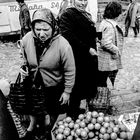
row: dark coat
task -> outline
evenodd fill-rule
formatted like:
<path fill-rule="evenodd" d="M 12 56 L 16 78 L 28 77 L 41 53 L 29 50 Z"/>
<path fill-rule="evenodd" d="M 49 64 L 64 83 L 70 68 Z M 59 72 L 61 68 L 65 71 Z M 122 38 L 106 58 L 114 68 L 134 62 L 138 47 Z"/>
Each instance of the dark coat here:
<path fill-rule="evenodd" d="M 7 109 L 7 100 L 4 96 L 1 90 L 0 91 L 0 140 L 19 140 L 19 138 L 18 133 L 12 118 L 10 114 Z"/>
<path fill-rule="evenodd" d="M 94 25 L 94 22 L 81 13 L 80 11 L 73 7 L 70 8 L 67 8 L 62 14 L 59 19 L 59 24 L 60 32 L 69 42 L 72 47 L 75 59 L 76 69 L 76 73 L 75 86 L 73 91 L 80 95 L 82 97 L 84 94 L 84 97 L 90 93 L 95 94 L 94 92 L 96 88 L 96 84 L 97 84 L 95 77 L 97 77 L 97 57 L 95 56 L 91 56 L 88 49 L 93 48 L 96 50 L 96 29 Z"/>

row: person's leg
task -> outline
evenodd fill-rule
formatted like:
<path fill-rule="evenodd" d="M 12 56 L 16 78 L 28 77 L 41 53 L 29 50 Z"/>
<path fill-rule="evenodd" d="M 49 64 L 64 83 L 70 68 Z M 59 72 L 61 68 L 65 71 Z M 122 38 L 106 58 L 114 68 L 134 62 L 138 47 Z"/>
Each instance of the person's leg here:
<path fill-rule="evenodd" d="M 114 85 L 115 81 L 118 71 L 119 70 L 113 70 L 115 71 L 111 71 L 109 75 L 109 78 L 112 84 L 112 85 L 114 89 Z"/>
<path fill-rule="evenodd" d="M 133 27 L 134 35 L 134 37 L 137 37 L 138 32 L 136 27 Z"/>
<path fill-rule="evenodd" d="M 29 125 L 27 129 L 27 131 L 33 131 L 34 127 L 35 129 L 36 121 L 36 117 L 32 115 L 29 115 L 30 121 Z"/>
<path fill-rule="evenodd" d="M 46 88 L 46 100 L 45 102 L 46 106 L 46 110 L 48 114 L 49 115 L 46 115 L 43 121 L 45 128 L 44 126 L 45 130 L 45 134 L 48 140 L 52 140 L 51 132 L 55 124 L 60 113 L 59 111 L 61 110 L 58 109 L 60 104 L 59 100 L 61 95 L 63 92 L 63 88 L 61 86 L 57 86 L 59 87 Z"/>
<path fill-rule="evenodd" d="M 128 35 L 130 24 L 131 23 L 127 21 L 125 24 L 125 37 L 129 36 Z"/>
<path fill-rule="evenodd" d="M 107 87 L 107 79 L 109 76 L 109 72 L 107 71 L 100 71 L 99 74 L 99 80 L 98 87 Z"/>

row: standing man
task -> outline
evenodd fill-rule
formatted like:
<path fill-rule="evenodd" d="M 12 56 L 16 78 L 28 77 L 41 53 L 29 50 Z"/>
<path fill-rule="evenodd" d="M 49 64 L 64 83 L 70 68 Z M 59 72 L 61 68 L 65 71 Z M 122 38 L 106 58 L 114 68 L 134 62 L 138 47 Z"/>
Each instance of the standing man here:
<path fill-rule="evenodd" d="M 129 3 L 128 9 L 126 13 L 125 26 L 125 37 L 129 36 L 128 35 L 129 27 L 132 27 L 134 32 L 134 37 L 137 37 L 137 35 L 139 32 L 139 23 L 137 19 L 138 9 L 139 8 L 137 3 L 136 0 L 130 0 L 130 5 Z"/>
<path fill-rule="evenodd" d="M 31 30 L 31 22 L 29 10 L 27 6 L 24 1 L 25 0 L 16 0 L 20 8 L 19 19 L 20 24 L 21 28 L 21 38 L 28 32 Z"/>

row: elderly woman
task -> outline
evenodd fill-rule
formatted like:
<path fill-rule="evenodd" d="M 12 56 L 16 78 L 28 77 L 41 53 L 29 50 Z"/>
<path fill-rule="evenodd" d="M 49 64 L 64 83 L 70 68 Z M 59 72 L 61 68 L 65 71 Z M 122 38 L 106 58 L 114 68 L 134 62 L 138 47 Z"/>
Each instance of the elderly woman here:
<path fill-rule="evenodd" d="M 88 0 L 72 0 L 73 6 L 65 9 L 59 18 L 59 25 L 61 34 L 68 40 L 72 47 L 74 55 L 76 67 L 76 76 L 75 83 L 71 97 L 70 102 L 70 106 L 68 114 L 69 115 L 75 119 L 77 119 L 77 116 L 84 111 L 79 108 L 81 99 L 87 99 L 87 103 L 89 101 L 91 97 L 94 98 L 97 92 L 96 93 L 97 87 L 97 76 L 97 71 L 98 66 L 97 65 L 96 44 L 96 37 L 97 35 L 95 25 L 93 21 L 92 20 L 90 13 L 86 12 L 86 8 L 88 3 Z"/>
<path fill-rule="evenodd" d="M 52 13 L 49 9 L 41 9 L 34 12 L 32 18 L 32 31 L 28 33 L 23 37 L 22 42 L 23 55 L 25 59 L 25 62 L 23 68 L 27 68 L 26 72 L 22 70 L 22 76 L 26 78 L 26 76 L 30 78 L 31 82 L 30 83 L 31 89 L 29 106 L 29 110 L 28 112 L 31 116 L 31 122 L 27 130 L 27 134 L 32 131 L 33 131 L 35 123 L 37 117 L 41 118 L 40 120 L 47 123 L 47 116 L 45 121 L 45 116 L 49 114 L 50 118 L 50 126 L 48 131 L 50 131 L 58 116 L 61 110 L 62 106 L 69 104 L 70 94 L 74 85 L 75 79 L 75 63 L 73 54 L 71 46 L 65 38 L 58 34 L 56 22 L 54 17 Z M 41 97 L 41 95 L 45 100 L 44 102 Z M 42 122 L 40 126 L 43 126 Z"/>

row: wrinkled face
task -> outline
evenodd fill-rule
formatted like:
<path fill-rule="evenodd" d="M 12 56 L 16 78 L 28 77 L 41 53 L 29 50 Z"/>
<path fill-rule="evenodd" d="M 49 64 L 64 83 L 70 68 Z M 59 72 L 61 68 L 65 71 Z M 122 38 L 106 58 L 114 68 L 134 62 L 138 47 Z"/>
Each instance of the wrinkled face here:
<path fill-rule="evenodd" d="M 85 10 L 87 6 L 88 2 L 88 0 L 74 0 L 74 3 L 75 7 L 79 8 L 77 9 Z"/>
<path fill-rule="evenodd" d="M 36 35 L 40 40 L 40 41 L 44 42 L 52 37 L 52 27 L 47 23 L 43 21 L 38 21 L 40 22 L 36 22 L 34 27 L 34 31 Z"/>

